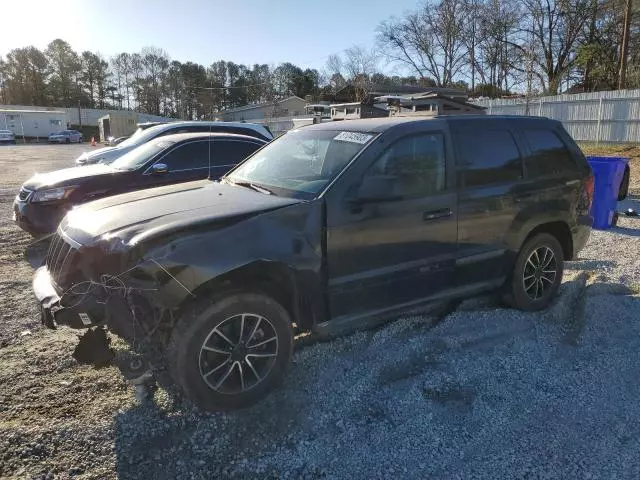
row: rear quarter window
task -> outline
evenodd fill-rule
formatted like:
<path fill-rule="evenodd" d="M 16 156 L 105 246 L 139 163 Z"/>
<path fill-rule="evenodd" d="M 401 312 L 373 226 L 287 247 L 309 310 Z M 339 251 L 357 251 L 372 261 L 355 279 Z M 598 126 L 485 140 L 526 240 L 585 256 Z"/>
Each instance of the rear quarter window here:
<path fill-rule="evenodd" d="M 455 136 L 457 156 L 458 183 L 467 187 L 476 187 L 522 179 L 522 162 L 520 153 L 516 143 L 510 131 L 506 129 L 493 129 L 489 130 L 471 129 L 458 132 Z"/>
<path fill-rule="evenodd" d="M 531 150 L 531 155 L 525 159 L 525 166 L 528 177 L 536 177 L 554 175 L 560 174 L 572 171 L 576 169 L 576 165 L 568 149 L 557 134 L 553 130 L 547 129 L 523 129 L 523 135 Z"/>

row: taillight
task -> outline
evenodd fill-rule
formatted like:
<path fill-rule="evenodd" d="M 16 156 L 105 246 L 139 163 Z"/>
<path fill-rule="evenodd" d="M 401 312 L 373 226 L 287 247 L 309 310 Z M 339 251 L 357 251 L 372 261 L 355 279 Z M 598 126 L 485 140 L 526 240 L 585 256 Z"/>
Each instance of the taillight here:
<path fill-rule="evenodd" d="M 592 204 L 594 196 L 595 182 L 595 177 L 591 174 L 583 180 L 583 191 L 585 196 L 585 200 L 589 210 L 591 209 Z"/>

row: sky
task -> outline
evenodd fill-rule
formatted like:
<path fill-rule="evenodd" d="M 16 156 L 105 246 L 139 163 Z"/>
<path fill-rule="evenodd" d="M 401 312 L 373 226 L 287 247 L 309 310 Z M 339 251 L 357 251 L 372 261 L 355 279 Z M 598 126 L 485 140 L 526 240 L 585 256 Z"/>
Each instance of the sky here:
<path fill-rule="evenodd" d="M 276 64 L 288 61 L 304 68 L 324 68 L 328 56 L 356 44 L 371 47 L 375 42 L 375 29 L 382 20 L 417 8 L 419 0 L 237 0 L 65 0 L 57 2 L 49 0 L 1 0 L 0 55 L 5 56 L 11 49 L 31 45 L 44 49 L 52 39 L 61 38 L 69 42 L 75 51 L 91 50 L 107 57 L 120 52 L 135 52 L 148 45 L 163 48 L 173 60 L 193 61 L 207 66 L 220 59 L 246 64 Z"/>

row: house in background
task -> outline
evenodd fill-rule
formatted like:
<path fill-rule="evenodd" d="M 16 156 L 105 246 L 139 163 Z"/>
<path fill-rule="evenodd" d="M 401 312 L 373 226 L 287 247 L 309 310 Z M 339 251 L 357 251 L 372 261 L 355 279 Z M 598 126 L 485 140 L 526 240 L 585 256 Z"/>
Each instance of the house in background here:
<path fill-rule="evenodd" d="M 371 105 L 361 102 L 350 102 L 352 103 L 334 104 L 330 105 L 331 111 L 331 119 L 335 121 L 342 120 L 348 120 L 366 118 L 389 117 L 389 112 L 384 103 Z"/>
<path fill-rule="evenodd" d="M 383 96 L 376 99 L 378 101 L 386 102 L 389 109 L 389 116 L 425 116 L 448 115 L 475 114 L 485 114 L 485 108 L 474 104 L 468 103 L 466 93 L 461 94 L 450 92 L 443 92 L 443 90 L 453 90 L 451 89 L 430 89 L 416 95 L 407 95 L 403 96 L 389 95 Z"/>
<path fill-rule="evenodd" d="M 252 105 L 248 105 L 220 112 L 218 116 L 224 121 L 239 121 L 256 122 L 267 121 L 272 118 L 296 116 L 305 114 L 305 107 L 307 103 L 304 99 L 296 96 L 292 96 L 282 100 Z"/>
<path fill-rule="evenodd" d="M 464 90 L 452 88 L 430 87 L 410 85 L 388 85 L 374 84 L 370 85 L 365 88 L 351 84 L 347 85 L 334 93 L 329 95 L 323 95 L 321 100 L 336 104 L 349 103 L 360 101 L 363 103 L 371 105 L 375 103 L 375 98 L 383 96 L 404 96 L 421 94 L 425 92 L 430 92 L 437 93 L 452 98 L 465 101 L 469 98 Z"/>

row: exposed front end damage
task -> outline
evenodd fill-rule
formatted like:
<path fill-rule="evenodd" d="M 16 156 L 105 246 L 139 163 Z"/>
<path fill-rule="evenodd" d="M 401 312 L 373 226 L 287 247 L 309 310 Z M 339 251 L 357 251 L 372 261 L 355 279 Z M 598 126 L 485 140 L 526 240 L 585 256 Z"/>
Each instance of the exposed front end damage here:
<path fill-rule="evenodd" d="M 103 363 L 111 350 L 105 335 L 95 333 L 107 330 L 124 339 L 140 356 L 125 364 L 116 362 L 132 385 L 148 384 L 148 371 L 137 364 L 148 365 L 157 353 L 161 355 L 170 337 L 174 324 L 190 301 L 203 296 L 217 295 L 226 289 L 266 289 L 285 304 L 298 326 L 305 329 L 325 320 L 322 268 L 323 202 L 314 202 L 302 202 L 248 215 L 209 221 L 174 230 L 163 230 L 147 235 L 137 224 L 134 236 L 124 231 L 104 234 L 89 244 L 80 244 L 67 234 L 63 223 L 52 241 L 45 265 L 36 271 L 32 287 L 41 305 L 42 323 L 50 329 L 62 325 L 91 332 L 82 338 L 74 356 L 82 363 Z"/>

